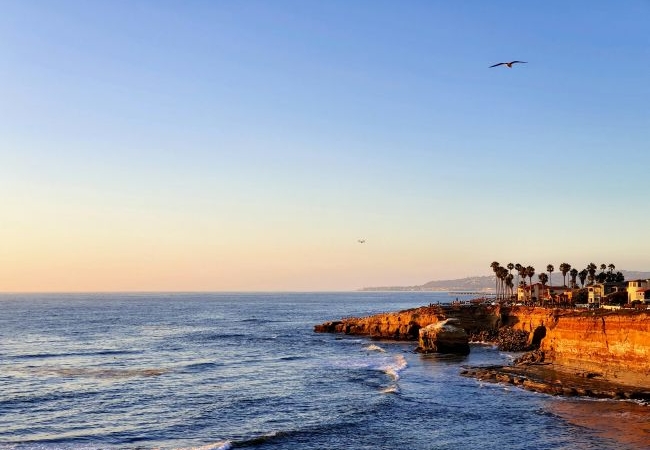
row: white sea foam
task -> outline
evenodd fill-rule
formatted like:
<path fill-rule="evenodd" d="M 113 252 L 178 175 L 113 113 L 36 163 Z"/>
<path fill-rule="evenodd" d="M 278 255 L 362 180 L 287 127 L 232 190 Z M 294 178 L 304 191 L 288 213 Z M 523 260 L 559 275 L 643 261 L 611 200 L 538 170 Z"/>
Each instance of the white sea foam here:
<path fill-rule="evenodd" d="M 183 448 L 177 450 L 228 450 L 232 449 L 232 445 L 231 441 L 225 440 L 227 441 L 222 441 L 204 445 L 200 446 Z"/>
<path fill-rule="evenodd" d="M 370 351 L 385 352 L 386 350 L 379 346 L 374 344 L 371 344 L 364 347 L 365 350 Z"/>
<path fill-rule="evenodd" d="M 395 394 L 399 392 L 399 388 L 397 384 L 394 384 L 385 388 L 380 391 L 383 394 Z"/>
<path fill-rule="evenodd" d="M 399 373 L 403 370 L 408 366 L 406 359 L 402 355 L 398 355 L 394 357 L 392 362 L 380 368 L 395 381 L 399 380 Z"/>

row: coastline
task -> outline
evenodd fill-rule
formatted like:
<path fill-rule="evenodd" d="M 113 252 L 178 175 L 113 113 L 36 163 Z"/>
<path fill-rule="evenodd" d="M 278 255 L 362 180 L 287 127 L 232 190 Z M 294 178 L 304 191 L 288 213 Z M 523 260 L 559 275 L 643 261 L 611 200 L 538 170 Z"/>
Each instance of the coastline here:
<path fill-rule="evenodd" d="M 647 363 L 650 352 L 650 315 L 644 311 L 606 312 L 534 307 L 502 307 L 498 305 L 430 305 L 417 308 L 357 318 L 352 317 L 316 325 L 313 331 L 318 332 L 364 335 L 378 339 L 417 341 L 420 330 L 433 324 L 453 317 L 466 332 L 470 342 L 491 342 L 504 351 L 529 351 L 512 365 L 502 366 L 465 367 L 460 375 L 488 382 L 504 383 L 529 390 L 553 395 L 634 400 L 650 403 L 650 367 Z"/>
<path fill-rule="evenodd" d="M 509 384 L 531 391 L 557 396 L 574 397 L 588 397 L 600 399 L 627 400 L 639 401 L 650 405 L 650 390 L 601 379 L 592 373 L 576 372 L 551 363 L 532 363 L 534 364 L 499 366 L 467 367 L 460 372 L 461 376 L 470 377 L 485 382 Z"/>

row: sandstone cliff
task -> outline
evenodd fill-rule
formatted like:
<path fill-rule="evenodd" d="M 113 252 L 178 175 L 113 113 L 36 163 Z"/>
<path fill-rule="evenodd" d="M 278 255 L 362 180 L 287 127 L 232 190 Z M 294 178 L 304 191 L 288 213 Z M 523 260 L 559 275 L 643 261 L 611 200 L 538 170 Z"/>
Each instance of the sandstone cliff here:
<path fill-rule="evenodd" d="M 450 318 L 458 318 L 458 325 L 472 336 L 483 334 L 495 336 L 495 331 L 501 327 L 528 332 L 528 345 L 533 348 L 538 347 L 544 354 L 544 361 L 564 370 L 627 385 L 650 388 L 650 313 L 643 311 L 584 311 L 523 307 L 501 308 L 497 306 L 431 306 L 361 318 L 353 318 L 317 325 L 314 331 L 368 335 L 373 337 L 408 340 L 418 340 L 419 330 L 431 324 Z"/>
<path fill-rule="evenodd" d="M 468 306 L 464 307 L 458 306 L 441 306 L 437 305 L 410 309 L 391 313 L 385 313 L 359 318 L 348 318 L 338 321 L 328 322 L 315 326 L 315 332 L 335 332 L 356 335 L 367 335 L 372 337 L 401 340 L 418 340 L 419 330 L 427 326 L 449 318 L 454 318 L 458 319 L 459 326 L 469 334 L 477 333 L 481 331 L 498 329 L 501 319 L 498 306 Z"/>
<path fill-rule="evenodd" d="M 540 349 L 545 355 L 545 360 L 572 371 L 582 371 L 624 384 L 650 387 L 650 314 L 644 311 L 609 311 L 599 310 L 582 312 L 536 308 L 517 308 L 509 311 L 504 316 L 505 325 L 531 332 L 531 338 L 539 339 Z"/>

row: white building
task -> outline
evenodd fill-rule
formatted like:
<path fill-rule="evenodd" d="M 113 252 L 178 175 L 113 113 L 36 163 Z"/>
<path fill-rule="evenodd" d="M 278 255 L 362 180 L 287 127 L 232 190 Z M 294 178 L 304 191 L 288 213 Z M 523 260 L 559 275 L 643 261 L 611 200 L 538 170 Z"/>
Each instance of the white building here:
<path fill-rule="evenodd" d="M 650 279 L 638 279 L 636 280 L 631 280 L 627 282 L 628 303 L 635 301 L 640 301 L 644 303 L 650 303 Z"/>

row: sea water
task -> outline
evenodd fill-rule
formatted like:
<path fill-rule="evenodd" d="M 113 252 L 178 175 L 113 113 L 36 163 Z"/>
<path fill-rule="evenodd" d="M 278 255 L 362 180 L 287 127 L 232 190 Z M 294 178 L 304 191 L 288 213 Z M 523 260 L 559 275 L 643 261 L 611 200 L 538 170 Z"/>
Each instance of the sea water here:
<path fill-rule="evenodd" d="M 356 293 L 156 294 L 40 294 L 0 296 L 0 448 L 23 449 L 70 448 L 211 449 L 631 449 L 650 448 L 650 407 L 627 402 L 556 398 L 498 384 L 488 384 L 458 375 L 465 365 L 508 363 L 515 356 L 486 345 L 473 345 L 467 357 L 414 354 L 415 342 L 374 341 L 368 338 L 314 333 L 313 326 L 324 321 L 415 307 L 454 299 L 445 293 Z"/>

